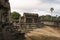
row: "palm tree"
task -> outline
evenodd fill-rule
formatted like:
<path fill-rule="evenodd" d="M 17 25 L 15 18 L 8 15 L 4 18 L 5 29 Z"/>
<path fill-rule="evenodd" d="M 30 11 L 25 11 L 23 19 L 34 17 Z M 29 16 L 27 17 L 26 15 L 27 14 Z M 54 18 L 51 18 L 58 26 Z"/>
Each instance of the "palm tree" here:
<path fill-rule="evenodd" d="M 51 14 L 51 21 L 52 19 L 52 13 L 54 9 L 55 8 L 50 8 Z"/>

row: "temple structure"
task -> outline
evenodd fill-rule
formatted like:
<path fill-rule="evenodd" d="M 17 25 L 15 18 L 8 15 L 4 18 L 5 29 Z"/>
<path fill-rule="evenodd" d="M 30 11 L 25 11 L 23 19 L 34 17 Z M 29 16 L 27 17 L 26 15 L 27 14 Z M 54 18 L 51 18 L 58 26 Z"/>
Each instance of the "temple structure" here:
<path fill-rule="evenodd" d="M 25 31 L 25 30 L 29 29 L 27 30 L 35 28 L 39 28 L 45 25 L 51 26 L 55 26 L 53 27 L 57 26 L 55 27 L 59 26 L 60 21 L 55 20 L 51 20 L 43 19 L 43 16 L 41 20 L 41 18 L 38 14 L 34 13 L 24 13 L 22 17 L 21 15 L 19 18 L 20 19 L 14 20 L 13 21 L 14 26 L 18 29 L 16 30 L 21 30 L 21 29 Z"/>
<path fill-rule="evenodd" d="M 39 18 L 39 15 L 35 13 L 24 13 L 23 16 L 21 16 L 19 20 L 21 30 L 22 29 L 23 30 L 27 29 L 25 30 L 35 28 L 42 26 L 40 24 Z"/>

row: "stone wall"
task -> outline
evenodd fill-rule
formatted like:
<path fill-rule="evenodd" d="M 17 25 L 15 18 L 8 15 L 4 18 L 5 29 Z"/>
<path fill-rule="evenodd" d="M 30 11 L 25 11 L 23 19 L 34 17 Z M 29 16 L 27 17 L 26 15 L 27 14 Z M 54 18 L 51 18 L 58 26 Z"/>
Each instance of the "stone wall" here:
<path fill-rule="evenodd" d="M 16 30 L 16 29 L 13 28 L 13 24 L 9 22 L 11 21 L 9 19 L 10 11 L 10 7 L 9 0 L 0 0 L 0 40 L 23 40 L 25 37 L 25 33 L 21 33 L 21 32 Z"/>
<path fill-rule="evenodd" d="M 5 28 L 8 27 L 9 23 L 9 17 L 10 5 L 8 1 L 10 0 L 0 0 L 0 31 L 1 29 L 0 34 L 0 40 L 7 40 L 5 39 L 6 35 L 6 33 L 5 35 L 6 31 Z"/>

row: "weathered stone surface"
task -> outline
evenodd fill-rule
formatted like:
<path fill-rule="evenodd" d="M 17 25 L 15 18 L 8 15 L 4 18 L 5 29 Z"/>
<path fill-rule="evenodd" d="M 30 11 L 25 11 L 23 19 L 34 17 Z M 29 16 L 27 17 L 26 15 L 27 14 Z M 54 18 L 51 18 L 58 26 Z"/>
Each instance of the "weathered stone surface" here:
<path fill-rule="evenodd" d="M 9 0 L 0 0 L 0 40 L 23 40 L 24 37 L 25 39 L 24 35 L 26 34 L 18 32 L 17 30 L 13 28 L 13 26 L 10 22 L 9 20 L 10 8 Z"/>
<path fill-rule="evenodd" d="M 6 31 L 5 28 L 7 28 L 5 27 L 9 25 L 9 17 L 10 5 L 8 1 L 10 0 L 0 0 L 0 31 L 1 29 L 0 34 L 0 40 L 7 40 L 5 39 L 6 37 L 6 33 L 5 35 Z"/>

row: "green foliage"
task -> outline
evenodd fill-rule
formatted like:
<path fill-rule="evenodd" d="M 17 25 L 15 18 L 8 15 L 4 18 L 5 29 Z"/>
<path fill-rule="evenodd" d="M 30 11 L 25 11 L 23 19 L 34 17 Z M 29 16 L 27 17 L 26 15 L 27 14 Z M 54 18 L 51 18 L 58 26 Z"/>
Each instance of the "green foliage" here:
<path fill-rule="evenodd" d="M 49 15 L 45 15 L 47 16 L 40 16 L 41 20 L 50 20 L 51 18 L 51 16 Z"/>
<path fill-rule="evenodd" d="M 51 20 L 51 16 L 50 15 L 46 15 L 45 18 L 47 20 Z"/>
<path fill-rule="evenodd" d="M 60 20 L 60 15 L 59 17 L 48 15 L 43 16 L 45 15 L 39 17 L 41 18 L 39 19 L 44 20 L 51 20 L 52 17 L 52 20 Z"/>
<path fill-rule="evenodd" d="M 19 19 L 20 14 L 17 12 L 12 12 L 10 16 L 11 16 L 11 19 Z"/>
<path fill-rule="evenodd" d="M 52 20 L 57 20 L 57 17 L 52 17 Z"/>
<path fill-rule="evenodd" d="M 59 15 L 58 20 L 60 20 L 60 16 Z"/>
<path fill-rule="evenodd" d="M 39 19 L 44 20 L 45 16 L 43 15 L 39 17 L 41 18 Z"/>

